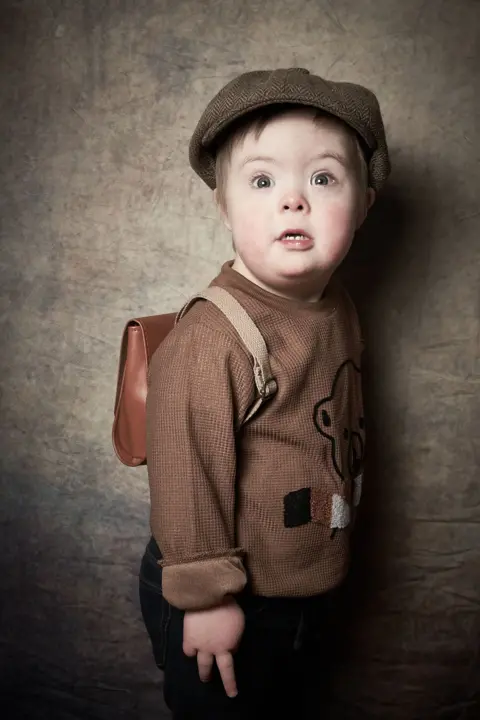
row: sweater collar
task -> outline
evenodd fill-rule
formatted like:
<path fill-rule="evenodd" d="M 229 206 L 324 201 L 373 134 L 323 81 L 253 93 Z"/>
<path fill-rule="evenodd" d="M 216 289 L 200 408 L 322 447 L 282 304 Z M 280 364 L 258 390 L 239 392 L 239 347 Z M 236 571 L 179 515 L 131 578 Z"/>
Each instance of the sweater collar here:
<path fill-rule="evenodd" d="M 230 288 L 238 290 L 263 303 L 270 308 L 279 310 L 285 313 L 304 312 L 317 315 L 330 314 L 336 307 L 338 296 L 338 280 L 332 276 L 321 299 L 315 302 L 311 302 L 286 298 L 267 291 L 233 269 L 233 259 L 224 263 L 219 274 L 211 284 L 221 286 L 226 289 Z"/>

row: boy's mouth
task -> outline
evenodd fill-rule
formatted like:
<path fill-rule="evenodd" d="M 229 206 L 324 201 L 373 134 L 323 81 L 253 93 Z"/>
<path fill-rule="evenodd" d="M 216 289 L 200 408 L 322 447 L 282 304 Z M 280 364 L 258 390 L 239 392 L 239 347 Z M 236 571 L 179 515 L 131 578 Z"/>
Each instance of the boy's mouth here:
<path fill-rule="evenodd" d="M 313 245 L 313 238 L 306 232 L 300 229 L 288 229 L 281 234 L 277 239 L 279 241 L 285 246 L 292 249 L 303 250 L 310 249 Z"/>

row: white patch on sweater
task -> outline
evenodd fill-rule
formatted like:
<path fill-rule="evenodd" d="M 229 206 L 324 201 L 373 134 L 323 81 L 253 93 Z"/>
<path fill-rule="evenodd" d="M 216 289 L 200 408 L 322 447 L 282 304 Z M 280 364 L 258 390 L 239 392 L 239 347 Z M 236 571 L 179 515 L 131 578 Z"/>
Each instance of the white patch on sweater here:
<path fill-rule="evenodd" d="M 349 525 L 351 518 L 351 513 L 350 506 L 343 497 L 337 494 L 332 494 L 331 521 L 331 528 L 344 528 Z"/>

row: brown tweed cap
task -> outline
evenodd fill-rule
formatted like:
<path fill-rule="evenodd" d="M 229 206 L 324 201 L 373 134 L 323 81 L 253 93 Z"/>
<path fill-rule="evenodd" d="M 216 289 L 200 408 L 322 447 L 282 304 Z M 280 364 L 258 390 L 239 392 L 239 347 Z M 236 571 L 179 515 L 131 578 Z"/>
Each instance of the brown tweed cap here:
<path fill-rule="evenodd" d="M 246 72 L 228 83 L 210 102 L 201 116 L 190 142 L 189 157 L 192 168 L 211 189 L 216 188 L 215 165 L 216 141 L 233 122 L 254 110 L 268 106 L 285 103 L 311 107 L 327 112 L 341 119 L 356 131 L 359 136 L 367 159 L 369 171 L 369 184 L 376 192 L 382 187 L 390 172 L 390 163 L 383 122 L 378 101 L 373 92 L 358 84 L 328 81 L 302 68 L 291 68 Z"/>

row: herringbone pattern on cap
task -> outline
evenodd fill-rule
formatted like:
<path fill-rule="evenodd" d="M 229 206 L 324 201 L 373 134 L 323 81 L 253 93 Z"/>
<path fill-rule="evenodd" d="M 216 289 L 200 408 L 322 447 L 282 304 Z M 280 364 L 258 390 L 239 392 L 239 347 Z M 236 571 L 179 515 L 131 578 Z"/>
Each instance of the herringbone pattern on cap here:
<path fill-rule="evenodd" d="M 368 150 L 369 184 L 377 191 L 383 186 L 390 172 L 390 162 L 383 121 L 377 97 L 371 90 L 358 84 L 329 81 L 302 68 L 291 68 L 248 72 L 237 77 L 220 90 L 207 106 L 199 121 L 191 139 L 189 151 L 190 162 L 194 170 L 211 189 L 215 189 L 215 140 L 234 121 L 252 111 L 273 104 L 290 103 L 313 107 L 331 114 L 343 120 L 359 134 Z"/>

